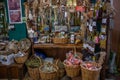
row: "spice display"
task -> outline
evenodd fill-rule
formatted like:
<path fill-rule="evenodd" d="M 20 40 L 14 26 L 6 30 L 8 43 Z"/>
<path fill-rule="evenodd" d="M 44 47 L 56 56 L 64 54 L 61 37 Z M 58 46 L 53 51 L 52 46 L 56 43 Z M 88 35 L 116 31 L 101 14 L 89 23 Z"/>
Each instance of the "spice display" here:
<path fill-rule="evenodd" d="M 109 2 L 109 0 L 25 0 L 24 2 L 25 14 L 28 37 L 30 40 L 26 38 L 19 41 L 15 40 L 10 41 L 6 43 L 0 43 L 0 62 L 4 61 L 7 65 L 15 62 L 24 64 L 24 62 L 26 67 L 27 65 L 27 70 L 30 77 L 34 80 L 46 80 L 59 80 L 55 77 L 61 78 L 65 75 L 72 78 L 78 76 L 82 74 L 82 80 L 88 80 L 86 77 L 86 74 L 88 75 L 87 77 L 92 76 L 94 76 L 89 80 L 98 80 L 98 76 L 104 62 L 105 54 L 105 52 L 99 52 L 103 49 L 102 48 L 106 49 L 107 39 L 109 36 L 107 38 L 107 31 L 108 27 L 109 29 L 109 24 L 107 23 L 111 22 L 110 17 L 109 15 L 113 16 L 114 15 L 114 11 Z M 0 29 L 2 29 L 4 25 L 5 25 L 5 26 L 4 30 L 0 30 L 0 39 L 2 38 L 1 33 L 5 34 L 6 37 L 7 30 L 5 24 L 3 20 L 4 16 L 3 15 L 4 13 L 0 11 L 0 20 L 4 23 L 0 23 Z M 59 63 L 54 63 L 54 58 L 62 58 L 60 59 L 61 60 L 55 61 Z M 76 48 L 74 50 L 67 53 L 66 52 L 72 48 Z M 89 73 L 93 71 L 97 72 L 97 74 L 96 75 L 93 73 Z M 32 56 L 28 54 L 33 52 Z M 96 79 L 93 78 L 97 75 Z M 84 50 L 82 52 L 82 49 L 86 49 Z M 46 52 L 44 53 L 42 55 L 42 52 Z M 8 61 L 12 60 L 12 62 Z M 85 70 L 86 73 L 84 73 Z M 51 58 L 48 57 L 53 57 Z"/>

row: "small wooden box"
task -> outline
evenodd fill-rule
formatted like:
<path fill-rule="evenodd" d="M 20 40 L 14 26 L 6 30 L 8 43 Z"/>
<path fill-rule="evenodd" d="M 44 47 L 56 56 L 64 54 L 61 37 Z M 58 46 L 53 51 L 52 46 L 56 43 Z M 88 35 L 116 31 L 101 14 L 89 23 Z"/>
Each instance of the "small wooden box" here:
<path fill-rule="evenodd" d="M 24 78 L 26 71 L 24 64 L 19 64 L 13 63 L 15 64 L 7 65 L 0 64 L 0 79 L 18 79 L 22 80 Z"/>

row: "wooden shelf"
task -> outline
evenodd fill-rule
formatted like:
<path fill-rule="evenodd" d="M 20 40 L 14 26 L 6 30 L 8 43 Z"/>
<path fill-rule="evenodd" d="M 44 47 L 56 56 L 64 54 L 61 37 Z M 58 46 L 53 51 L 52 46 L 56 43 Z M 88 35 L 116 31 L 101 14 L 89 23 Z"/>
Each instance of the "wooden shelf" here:
<path fill-rule="evenodd" d="M 9 65 L 5 65 L 1 63 L 0 62 L 0 66 L 4 66 L 11 67 L 23 67 L 24 64 L 20 64 L 14 63 Z"/>
<path fill-rule="evenodd" d="M 73 44 L 33 44 L 32 48 L 32 52 L 34 55 L 35 49 L 41 50 L 39 51 L 44 52 L 47 56 L 48 57 L 58 58 L 62 60 L 63 61 L 66 57 L 66 53 L 69 52 L 69 51 L 74 49 L 75 46 L 76 50 L 76 51 L 80 52 L 82 47 L 82 44 L 77 45 Z"/>
<path fill-rule="evenodd" d="M 78 48 L 82 48 L 82 44 L 77 44 L 79 45 L 73 44 L 34 44 L 33 47 L 34 49 L 45 48 L 74 48 L 74 47 Z"/>
<path fill-rule="evenodd" d="M 0 79 L 8 79 L 9 80 L 14 79 L 18 79 L 22 80 L 24 77 L 26 72 L 26 68 L 25 68 L 24 64 L 16 64 L 16 63 L 9 65 L 5 65 L 0 63 Z"/>

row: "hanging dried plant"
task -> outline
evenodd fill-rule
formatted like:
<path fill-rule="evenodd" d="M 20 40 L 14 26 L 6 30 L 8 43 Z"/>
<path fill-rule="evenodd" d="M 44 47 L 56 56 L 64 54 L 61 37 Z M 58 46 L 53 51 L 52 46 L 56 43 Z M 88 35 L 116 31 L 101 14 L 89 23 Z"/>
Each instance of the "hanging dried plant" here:
<path fill-rule="evenodd" d="M 28 2 L 26 2 L 24 3 L 25 9 L 25 14 L 27 20 L 28 18 L 29 10 L 29 6 Z"/>
<path fill-rule="evenodd" d="M 89 8 L 90 6 L 90 1 L 88 0 L 84 0 L 83 3 L 83 5 Z"/>
<path fill-rule="evenodd" d="M 112 7 L 110 3 L 111 2 L 108 2 L 104 5 L 106 5 L 107 15 L 113 14 L 114 15 L 115 15 L 115 11 Z"/>
<path fill-rule="evenodd" d="M 39 2 L 38 0 L 34 0 L 32 6 L 32 8 L 33 18 L 36 23 L 37 17 L 37 13 Z"/>
<path fill-rule="evenodd" d="M 60 0 L 60 5 L 66 5 L 67 1 L 68 0 Z"/>

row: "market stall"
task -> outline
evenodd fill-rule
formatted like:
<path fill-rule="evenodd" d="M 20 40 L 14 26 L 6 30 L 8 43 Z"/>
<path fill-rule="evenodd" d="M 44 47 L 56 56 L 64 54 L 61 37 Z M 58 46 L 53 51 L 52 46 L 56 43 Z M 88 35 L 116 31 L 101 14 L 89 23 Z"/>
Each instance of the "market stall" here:
<path fill-rule="evenodd" d="M 2 46 L 0 49 L 0 60 L 1 64 L 0 69 L 5 69 L 5 74 L 1 73 L 6 76 L 4 77 L 14 78 L 14 76 L 10 75 L 10 69 L 11 65 L 15 64 L 18 65 L 16 71 L 21 74 L 19 71 L 22 69 L 23 71 L 21 72 L 24 72 L 23 68 L 26 68 L 26 75 L 24 79 L 32 80 L 60 80 L 66 78 L 66 77 L 73 80 L 75 79 L 86 80 L 97 80 L 99 79 L 104 80 L 104 74 L 100 74 L 105 72 L 105 62 L 106 56 L 108 56 L 107 50 L 109 47 L 108 43 L 109 35 L 108 37 L 110 26 L 110 24 L 113 18 L 114 14 L 113 8 L 111 6 L 110 2 L 107 0 L 27 0 L 23 3 L 25 10 L 24 9 L 25 17 L 25 21 L 27 29 L 28 37 L 24 39 L 18 40 L 20 41 L 15 40 L 7 41 L 2 41 L 0 45 Z M 7 68 L 2 68 L 5 64 Z M 23 75 L 22 77 L 17 75 L 19 78 L 23 78 Z M 12 69 L 14 69 L 14 66 L 12 66 Z M 18 67 L 20 66 L 21 63 L 22 67 Z"/>

